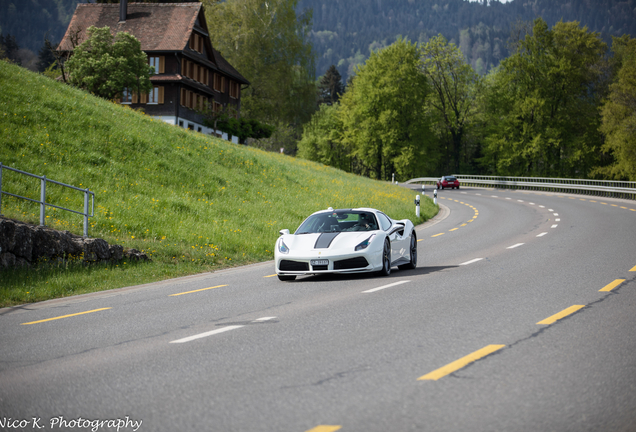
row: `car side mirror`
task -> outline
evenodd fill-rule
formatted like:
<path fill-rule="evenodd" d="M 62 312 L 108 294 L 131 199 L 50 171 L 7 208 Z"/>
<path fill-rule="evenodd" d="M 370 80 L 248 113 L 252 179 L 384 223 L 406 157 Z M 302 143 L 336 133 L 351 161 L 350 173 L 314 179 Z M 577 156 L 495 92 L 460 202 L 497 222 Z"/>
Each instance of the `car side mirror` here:
<path fill-rule="evenodd" d="M 280 230 L 279 233 L 282 237 L 282 235 L 286 235 L 290 234 L 290 231 L 287 229 L 282 229 L 284 230 Z"/>

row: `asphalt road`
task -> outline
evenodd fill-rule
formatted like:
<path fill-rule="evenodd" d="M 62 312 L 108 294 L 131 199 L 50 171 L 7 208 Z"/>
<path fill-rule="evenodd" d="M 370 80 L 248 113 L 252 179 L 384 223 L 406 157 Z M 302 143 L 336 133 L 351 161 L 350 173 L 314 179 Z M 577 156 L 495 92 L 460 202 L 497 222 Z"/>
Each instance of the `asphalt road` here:
<path fill-rule="evenodd" d="M 395 268 L 389 278 L 367 275 L 299 278 L 293 282 L 280 282 L 274 275 L 273 262 L 174 280 L 0 310 L 0 430 L 117 430 L 246 432 L 459 431 L 636 431 L 636 205 L 633 201 L 531 192 L 465 188 L 440 191 L 441 215 L 417 229 L 419 253 L 418 269 L 401 271 Z"/>

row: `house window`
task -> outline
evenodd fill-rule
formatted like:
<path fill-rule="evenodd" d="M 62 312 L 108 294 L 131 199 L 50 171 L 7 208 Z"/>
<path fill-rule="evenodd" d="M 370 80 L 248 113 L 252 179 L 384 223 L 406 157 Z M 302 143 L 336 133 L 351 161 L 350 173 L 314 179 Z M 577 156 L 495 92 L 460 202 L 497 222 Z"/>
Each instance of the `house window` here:
<path fill-rule="evenodd" d="M 235 82 L 230 80 L 229 85 L 229 93 L 231 98 L 237 99 L 239 98 L 239 94 L 240 88 L 239 84 Z"/>
<path fill-rule="evenodd" d="M 214 77 L 214 90 L 218 91 L 222 93 L 224 92 L 225 82 L 225 77 L 215 72 Z"/>
<path fill-rule="evenodd" d="M 198 34 L 194 33 L 192 33 L 189 42 L 189 48 L 200 53 L 204 52 L 203 51 L 203 45 L 204 41 L 203 37 Z"/>
<path fill-rule="evenodd" d="M 156 57 L 149 57 L 149 65 L 154 68 L 154 74 L 160 73 L 159 72 L 159 58 L 158 56 Z"/>
<path fill-rule="evenodd" d="M 148 59 L 149 66 L 153 67 L 154 69 L 154 74 L 160 74 L 165 73 L 165 57 L 163 56 L 149 56 Z"/>
<path fill-rule="evenodd" d="M 131 88 L 125 87 L 122 93 L 121 103 L 124 104 L 128 104 L 132 103 L 132 97 L 133 93 Z"/>
<path fill-rule="evenodd" d="M 158 104 L 159 102 L 159 87 L 153 87 L 153 89 L 149 92 L 148 97 L 148 104 Z"/>

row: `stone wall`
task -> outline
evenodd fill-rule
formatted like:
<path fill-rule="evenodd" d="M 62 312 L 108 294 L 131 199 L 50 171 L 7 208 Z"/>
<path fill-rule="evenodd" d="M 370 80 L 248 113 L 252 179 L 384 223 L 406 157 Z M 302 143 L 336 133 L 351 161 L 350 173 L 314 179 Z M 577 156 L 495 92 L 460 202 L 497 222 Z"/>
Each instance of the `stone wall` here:
<path fill-rule="evenodd" d="M 135 249 L 125 249 L 120 245 L 109 245 L 105 240 L 97 238 L 83 238 L 67 231 L 59 231 L 46 227 L 38 226 L 0 217 L 0 269 L 4 268 L 30 266 L 46 261 L 55 261 L 69 259 L 80 259 L 87 263 L 105 261 L 116 262 L 123 259 L 134 260 L 148 260 L 147 255 Z"/>

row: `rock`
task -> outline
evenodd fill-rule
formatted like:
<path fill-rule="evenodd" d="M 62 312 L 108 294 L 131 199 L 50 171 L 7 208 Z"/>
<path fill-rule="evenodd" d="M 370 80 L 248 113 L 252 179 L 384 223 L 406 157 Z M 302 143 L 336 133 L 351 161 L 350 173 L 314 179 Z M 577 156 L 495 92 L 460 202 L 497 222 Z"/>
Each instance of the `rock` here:
<path fill-rule="evenodd" d="M 0 268 L 7 268 L 14 267 L 16 263 L 16 259 L 15 255 L 9 252 L 3 252 L 5 253 L 0 253 Z"/>
<path fill-rule="evenodd" d="M 37 227 L 32 230 L 32 256 L 29 261 L 35 262 L 42 258 L 49 259 L 59 255 L 64 255 L 64 251 L 61 239 L 63 238 L 60 233 L 54 230 L 48 229 L 44 227 Z"/>
<path fill-rule="evenodd" d="M 125 252 L 122 245 L 109 245 L 105 240 L 97 238 L 83 238 L 67 231 L 59 231 L 46 227 L 42 227 L 0 217 L 0 268 L 21 267 L 28 267 L 39 261 L 46 261 L 50 263 L 59 263 L 66 259 L 83 257 L 84 262 L 93 262 L 106 261 L 117 262 L 123 258 L 146 261 L 150 259 L 147 255 L 137 250 L 132 249 Z"/>
<path fill-rule="evenodd" d="M 116 262 L 120 261 L 123 257 L 123 246 L 119 245 L 111 245 L 109 248 L 110 256 L 110 260 Z"/>
<path fill-rule="evenodd" d="M 107 242 L 102 239 L 94 238 L 89 239 L 84 239 L 84 261 L 93 261 L 108 260 L 110 256 L 109 246 Z"/>
<path fill-rule="evenodd" d="M 31 267 L 31 263 L 24 258 L 20 257 L 16 257 L 15 267 L 19 268 L 24 267 Z"/>
<path fill-rule="evenodd" d="M 124 252 L 124 257 L 132 261 L 149 261 L 149 259 L 147 255 L 146 254 L 135 249 L 129 249 L 125 251 Z"/>
<path fill-rule="evenodd" d="M 16 224 L 13 240 L 14 240 L 14 246 L 11 251 L 18 257 L 28 260 L 32 260 L 32 231 L 27 225 L 23 224 Z"/>
<path fill-rule="evenodd" d="M 12 250 L 15 245 L 14 237 L 15 229 L 15 225 L 14 221 L 7 219 L 0 219 L 0 253 L 6 252 Z"/>

